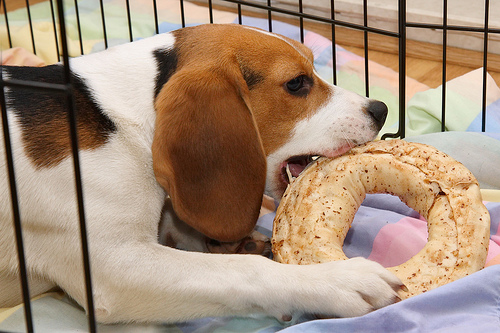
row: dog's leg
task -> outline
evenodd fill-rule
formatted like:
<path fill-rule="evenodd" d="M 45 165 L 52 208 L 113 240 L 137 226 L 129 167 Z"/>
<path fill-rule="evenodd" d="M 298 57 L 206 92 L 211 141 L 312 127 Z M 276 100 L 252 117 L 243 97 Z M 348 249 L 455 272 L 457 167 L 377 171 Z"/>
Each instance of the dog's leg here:
<path fill-rule="evenodd" d="M 23 302 L 22 291 L 20 283 L 20 277 L 14 274 L 0 273 L 0 293 L 2 302 L 0 307 L 10 307 L 15 306 Z M 30 274 L 28 280 L 29 292 L 31 296 L 39 295 L 52 289 L 56 288 L 56 285 L 48 281 L 41 279 Z"/>
<path fill-rule="evenodd" d="M 208 252 L 206 244 L 206 236 L 199 232 L 182 221 L 175 213 L 172 206 L 171 200 L 168 197 L 163 208 L 158 230 L 158 240 L 160 244 L 175 248 L 189 251 Z"/>
<path fill-rule="evenodd" d="M 278 263 L 258 255 L 235 255 L 211 254 L 181 251 L 156 244 L 127 244 L 113 253 L 101 253 L 99 260 L 93 260 L 94 284 L 96 314 L 99 321 L 105 322 L 136 321 L 179 321 L 198 317 L 240 315 L 260 313 L 269 314 L 279 318 L 305 312 L 335 316 L 357 316 L 397 301 L 396 291 L 402 283 L 379 264 L 361 258 L 316 265 L 287 265 Z"/>

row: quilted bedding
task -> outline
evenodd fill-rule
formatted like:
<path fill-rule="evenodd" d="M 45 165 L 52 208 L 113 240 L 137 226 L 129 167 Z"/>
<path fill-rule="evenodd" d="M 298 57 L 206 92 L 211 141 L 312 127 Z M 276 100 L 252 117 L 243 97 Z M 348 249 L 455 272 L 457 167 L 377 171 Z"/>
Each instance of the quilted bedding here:
<path fill-rule="evenodd" d="M 447 109 L 446 128 L 451 132 L 439 133 L 441 125 L 441 88 L 432 89 L 412 79 L 407 78 L 407 139 L 433 145 L 465 164 L 477 177 L 483 189 L 483 196 L 491 216 L 490 249 L 485 270 L 429 292 L 358 318 L 317 320 L 307 316 L 296 318 L 290 323 L 282 323 L 273 318 L 258 316 L 250 318 L 208 318 L 175 324 L 155 325 L 99 325 L 99 332 L 273 332 L 281 330 L 293 332 L 435 332 L 500 332 L 500 235 L 500 177 L 497 169 L 500 164 L 500 88 L 488 76 L 486 133 L 478 133 L 481 129 L 481 96 L 482 70 L 479 69 L 447 83 Z M 348 256 L 361 256 L 377 261 L 386 266 L 398 265 L 417 253 L 425 245 L 427 234 L 426 222 L 415 212 L 401 203 L 399 199 L 388 195 L 369 195 L 356 215 L 353 225 L 347 236 L 344 249 Z M 8 50 L 4 19 L 0 15 L 0 28 L 2 63 L 49 64 L 57 61 L 49 6 L 43 3 L 32 7 L 31 12 L 38 56 L 30 55 L 31 45 L 25 10 L 18 10 L 8 14 L 13 44 L 24 49 Z M 45 294 L 32 302 L 36 332 L 86 332 L 86 318 L 83 311 L 60 293 Z M 382 132 L 396 132 L 398 120 L 398 75 L 393 71 L 370 61 L 370 96 L 388 103 L 390 114 Z M 85 53 L 94 52 L 104 48 L 102 27 L 94 22 L 100 22 L 99 0 L 82 0 L 78 2 L 82 31 L 82 47 Z M 336 45 L 338 85 L 364 94 L 364 59 Z M 120 0 L 104 1 L 106 18 L 107 42 L 109 46 L 129 41 L 126 21 L 125 2 Z M 327 80 L 332 80 L 332 50 L 330 41 L 308 30 L 304 41 L 315 53 L 317 70 Z M 131 1 L 134 40 L 154 34 L 153 11 L 150 0 Z M 179 2 L 175 0 L 158 1 L 159 31 L 164 32 L 180 28 Z M 24 331 L 23 308 L 0 309 L 0 331 Z M 80 51 L 74 0 L 65 0 L 67 17 L 71 56 L 78 56 Z M 270 236 L 275 207 L 278 203 L 267 198 L 256 229 Z M 191 25 L 209 22 L 208 10 L 185 2 L 186 24 Z M 299 28 L 274 21 L 272 30 L 299 40 Z M 214 11 L 215 23 L 239 22 L 237 16 L 228 12 Z M 243 17 L 243 24 L 267 28 L 267 20 Z"/>

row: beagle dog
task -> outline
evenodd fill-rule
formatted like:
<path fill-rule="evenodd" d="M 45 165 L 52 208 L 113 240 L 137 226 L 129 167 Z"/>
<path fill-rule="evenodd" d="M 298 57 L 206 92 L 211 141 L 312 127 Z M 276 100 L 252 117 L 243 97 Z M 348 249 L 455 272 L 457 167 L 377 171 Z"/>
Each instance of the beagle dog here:
<path fill-rule="evenodd" d="M 387 109 L 383 103 L 364 98 L 324 82 L 314 70 L 312 52 L 299 43 L 284 37 L 253 28 L 236 25 L 202 25 L 178 30 L 72 59 L 70 63 L 76 112 L 95 311 L 98 321 L 106 323 L 138 321 L 175 322 L 199 317 L 242 315 L 261 313 L 283 318 L 305 312 L 333 316 L 357 316 L 397 301 L 402 282 L 378 264 L 361 258 L 309 266 L 284 265 L 258 255 L 200 253 L 171 248 L 158 243 L 158 226 L 167 196 L 176 215 L 181 221 L 209 238 L 222 242 L 239 241 L 251 233 L 256 222 L 264 192 L 279 200 L 287 185 L 286 164 L 293 174 L 299 174 L 313 155 L 336 156 L 356 145 L 373 139 L 385 121 Z M 65 97 L 51 92 L 6 86 L 5 93 L 22 224 L 30 292 L 34 296 L 59 287 L 84 308 L 86 301 L 81 247 Z M 21 293 L 3 136 L 0 145 L 0 308 L 21 303 Z M 52 83 L 63 83 L 63 66 L 58 64 L 40 68 L 2 67 L 3 79 L 21 79 Z"/>

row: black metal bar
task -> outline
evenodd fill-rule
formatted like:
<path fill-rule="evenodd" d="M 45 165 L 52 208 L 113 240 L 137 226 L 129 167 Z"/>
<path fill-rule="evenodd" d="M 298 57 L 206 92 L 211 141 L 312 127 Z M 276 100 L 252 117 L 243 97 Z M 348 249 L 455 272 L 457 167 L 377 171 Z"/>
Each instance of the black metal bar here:
<path fill-rule="evenodd" d="M 399 0 L 399 29 L 398 27 L 400 37 L 399 42 L 399 138 L 405 138 L 406 118 L 406 31 L 407 27 L 406 14 L 406 0 Z"/>
<path fill-rule="evenodd" d="M 158 11 L 157 4 L 156 0 L 153 0 L 153 11 L 154 15 L 155 31 L 156 34 L 159 34 L 159 24 Z"/>
<path fill-rule="evenodd" d="M 331 22 L 331 27 L 332 47 L 332 62 L 333 80 L 333 84 L 336 85 L 337 83 L 337 68 L 336 61 L 337 63 L 336 56 L 336 27 L 335 23 L 332 23 Z M 331 20 L 334 22 L 335 20 L 335 0 L 331 0 Z"/>
<path fill-rule="evenodd" d="M 365 88 L 365 93 L 366 97 L 369 97 L 369 64 L 368 37 L 368 33 L 366 29 L 364 29 L 363 31 L 364 37 L 364 60 Z M 368 11 L 367 0 L 363 0 L 363 24 L 365 28 L 369 27 L 368 26 Z"/>
<path fill-rule="evenodd" d="M 50 0 L 50 4 L 52 21 L 54 31 L 54 35 L 56 51 L 57 57 L 59 61 L 60 59 L 59 47 L 58 42 L 58 33 L 55 15 L 55 10 L 53 2 L 53 0 Z"/>
<path fill-rule="evenodd" d="M 106 29 L 105 14 L 104 9 L 104 5 L 103 0 L 100 0 L 100 5 L 101 19 L 103 31 L 104 46 L 106 50 L 108 47 L 108 41 Z"/>
<path fill-rule="evenodd" d="M 21 87 L 32 88 L 40 90 L 46 90 L 66 92 L 68 90 L 67 89 L 66 85 L 60 84 L 56 84 L 44 82 L 28 81 L 16 79 L 9 79 L 5 81 L 3 81 L 3 86 L 17 87 Z"/>
<path fill-rule="evenodd" d="M 3 4 L 5 20 L 7 33 L 9 44 L 9 48 L 12 48 L 12 42 L 11 38 L 10 29 L 8 18 L 6 3 L 6 1 L 4 0 L 2 0 L 2 4 Z"/>
<path fill-rule="evenodd" d="M 97 331 L 92 288 L 90 261 L 84 206 L 83 191 L 79 154 L 76 115 L 72 90 L 71 79 L 71 75 L 68 51 L 67 39 L 63 37 L 61 40 L 63 54 L 64 76 L 68 90 L 66 94 L 68 109 L 68 116 L 70 131 L 75 183 L 76 193 L 78 205 L 78 211 L 80 231 L 85 281 L 87 304 L 88 319 L 89 331 L 93 333 Z M 59 21 L 61 32 L 61 36 L 67 36 L 65 26 L 65 22 L 63 6 L 63 0 L 57 0 L 58 7 Z"/>
<path fill-rule="evenodd" d="M 130 2 L 129 0 L 126 0 L 126 9 L 128 26 L 129 34 L 129 41 L 132 42 L 133 40 L 132 23 L 131 19 Z"/>
<path fill-rule="evenodd" d="M 442 34 L 443 32 L 442 47 L 443 47 L 442 54 L 443 59 L 442 62 L 442 97 L 441 95 L 442 100 L 441 121 L 441 130 L 442 132 L 446 131 L 446 97 L 447 67 L 446 63 L 447 59 L 447 25 L 448 5 L 447 0 L 443 0 L 443 25 Z"/>
<path fill-rule="evenodd" d="M 273 7 L 271 5 L 271 0 L 267 0 L 267 4 L 268 18 L 268 29 L 271 33 L 273 29 L 272 28 L 272 11 Z"/>
<path fill-rule="evenodd" d="M 77 26 L 78 35 L 80 47 L 80 52 L 82 56 L 84 53 L 83 42 L 81 28 L 80 16 L 79 13 L 78 0 L 74 0 L 75 6 L 75 11 Z"/>
<path fill-rule="evenodd" d="M 29 0 L 26 0 L 26 7 L 28 19 L 29 26 L 30 30 L 31 38 L 33 52 L 36 56 L 36 51 L 34 35 L 33 26 L 30 8 Z"/>
<path fill-rule="evenodd" d="M 268 11 L 269 12 L 275 12 L 291 16 L 297 17 L 301 17 L 308 20 L 320 22 L 330 24 L 335 24 L 343 27 L 350 28 L 363 31 L 364 30 L 368 31 L 368 32 L 382 35 L 391 37 L 400 38 L 399 34 L 394 32 L 371 27 L 366 27 L 366 28 L 362 25 L 352 23 L 339 20 L 333 20 L 330 18 L 304 13 L 299 13 L 289 10 L 268 5 L 263 5 L 256 3 L 246 1 L 238 0 L 223 0 L 226 2 L 235 3 L 239 3 L 243 5 Z M 270 3 L 270 0 L 267 1 Z"/>
<path fill-rule="evenodd" d="M 471 32 L 475 32 L 484 33 L 485 31 L 489 33 L 500 34 L 500 29 L 496 28 L 475 27 L 467 26 L 448 25 L 446 28 L 450 31 Z M 408 22 L 407 25 L 408 28 L 418 28 L 434 30 L 439 30 L 443 29 L 443 26 L 439 24 L 420 23 Z M 229 0 L 224 0 L 227 1 Z"/>
<path fill-rule="evenodd" d="M 238 3 L 237 6 L 238 18 L 238 22 L 241 26 L 242 22 L 242 9 L 241 4 Z"/>
<path fill-rule="evenodd" d="M 299 17 L 300 36 L 300 39 L 301 43 L 304 43 L 304 19 L 301 17 Z M 299 13 L 303 14 L 303 1 L 301 0 L 299 0 Z"/>
<path fill-rule="evenodd" d="M 405 138 L 406 114 L 406 30 L 407 26 L 406 17 L 406 0 L 398 0 L 398 24 L 399 44 L 399 118 L 398 131 L 395 133 L 387 133 L 382 136 L 382 139 L 391 138 Z"/>
<path fill-rule="evenodd" d="M 486 115 L 487 93 L 487 83 L 488 51 L 488 41 L 489 35 L 488 37 L 489 15 L 489 0 L 485 0 L 485 12 L 484 27 L 484 31 L 483 60 L 483 64 L 482 97 L 482 132 L 486 132 Z"/>
<path fill-rule="evenodd" d="M 7 164 L 7 169 L 9 180 L 9 186 L 11 197 L 13 224 L 16 241 L 16 247 L 20 277 L 21 290 L 24 306 L 25 326 L 27 332 L 34 332 L 32 311 L 29 288 L 28 276 L 22 231 L 21 218 L 16 180 L 12 147 L 5 94 L 5 82 L 3 79 L 3 71 L 0 65 L 0 105 L 5 152 Z M 7 32 L 9 43 L 9 47 L 12 48 L 12 43 L 10 33 L 6 3 L 5 0 L 2 1 L 6 23 Z"/>
<path fill-rule="evenodd" d="M 13 222 L 16 240 L 16 245 L 18 257 L 18 261 L 21 284 L 22 296 L 24 304 L 24 312 L 26 328 L 27 332 L 33 332 L 33 321 L 27 273 L 26 262 L 22 232 L 20 210 L 16 182 L 12 146 L 10 138 L 10 133 L 5 96 L 3 76 L 3 71 L 0 66 L 0 103 L 2 119 L 5 151 L 9 178 L 9 184 L 11 196 L 12 206 Z"/>
<path fill-rule="evenodd" d="M 209 5 L 209 19 L 210 23 L 214 23 L 213 15 L 213 11 L 212 0 L 210 0 L 208 1 Z"/>
<path fill-rule="evenodd" d="M 183 0 L 180 0 L 180 4 L 181 20 L 181 26 L 184 28 L 186 26 L 185 19 L 184 2 Z"/>
<path fill-rule="evenodd" d="M 399 44 L 399 134 L 400 138 L 405 138 L 406 118 L 406 31 L 407 27 L 406 14 L 406 0 L 399 0 L 399 30 L 399 37 L 400 35 Z"/>

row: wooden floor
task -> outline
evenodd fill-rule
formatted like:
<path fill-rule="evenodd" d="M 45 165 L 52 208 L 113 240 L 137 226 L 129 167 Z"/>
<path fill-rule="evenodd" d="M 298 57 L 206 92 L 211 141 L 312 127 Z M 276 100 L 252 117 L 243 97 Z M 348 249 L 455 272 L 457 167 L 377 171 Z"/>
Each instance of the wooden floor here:
<path fill-rule="evenodd" d="M 437 87 L 442 84 L 443 62 L 443 49 L 440 45 L 410 40 L 406 42 L 406 71 L 408 76 L 433 88 Z M 388 37 L 375 34 L 368 34 L 368 58 L 371 60 L 399 72 L 399 47 L 397 38 Z M 446 82 L 476 69 L 483 67 L 483 53 L 452 47 L 447 47 L 446 64 Z M 335 32 L 337 44 L 358 55 L 365 57 L 364 45 L 365 44 L 363 32 L 337 26 Z M 488 72 L 500 86 L 500 55 L 488 54 Z M 318 33 L 331 40 L 332 33 L 330 25 L 320 23 L 304 22 L 305 29 Z M 297 24 L 297 20 L 279 18 L 285 22 Z M 258 16 L 251 13 L 245 13 L 249 15 Z"/>
<path fill-rule="evenodd" d="M 406 71 L 408 76 L 433 88 L 442 84 L 443 70 L 443 49 L 441 45 L 408 40 L 406 44 Z M 483 67 L 483 53 L 451 47 L 448 47 L 446 58 L 446 81 L 448 81 L 478 68 Z M 399 72 L 399 50 L 398 41 L 394 38 L 371 34 L 368 34 L 368 41 L 369 48 L 368 57 L 369 59 Z M 337 44 L 341 45 L 348 50 L 361 56 L 364 56 L 364 37 L 362 33 L 357 32 L 344 28 L 336 28 L 336 38 Z M 488 71 L 500 86 L 500 58 L 498 55 L 488 54 Z M 317 32 L 327 37 L 331 36 L 331 27 L 318 27 Z"/>
<path fill-rule="evenodd" d="M 427 43 L 408 40 L 406 46 L 407 50 L 406 69 L 408 76 L 433 88 L 442 84 L 442 71 L 443 66 L 442 55 L 443 51 L 441 45 Z M 478 68 L 483 67 L 483 54 L 479 52 L 447 47 L 446 80 L 450 80 Z M 394 38 L 371 34 L 368 37 L 369 59 L 399 72 L 398 49 L 398 41 Z M 363 33 L 349 29 L 336 27 L 336 42 L 353 53 L 364 56 L 364 42 Z M 500 56 L 488 54 L 488 71 L 500 86 Z M 305 22 L 305 28 L 331 39 L 331 26 L 326 24 L 309 22 Z M 11 11 L 25 6 L 26 0 L 6 0 L 7 10 Z M 259 14 L 243 11 L 244 15 L 260 17 L 266 17 L 266 14 Z M 282 21 L 297 25 L 297 20 L 278 18 Z M 28 0 L 31 5 L 48 0 Z M 219 8 L 213 6 L 217 9 L 232 10 L 227 8 Z"/>

